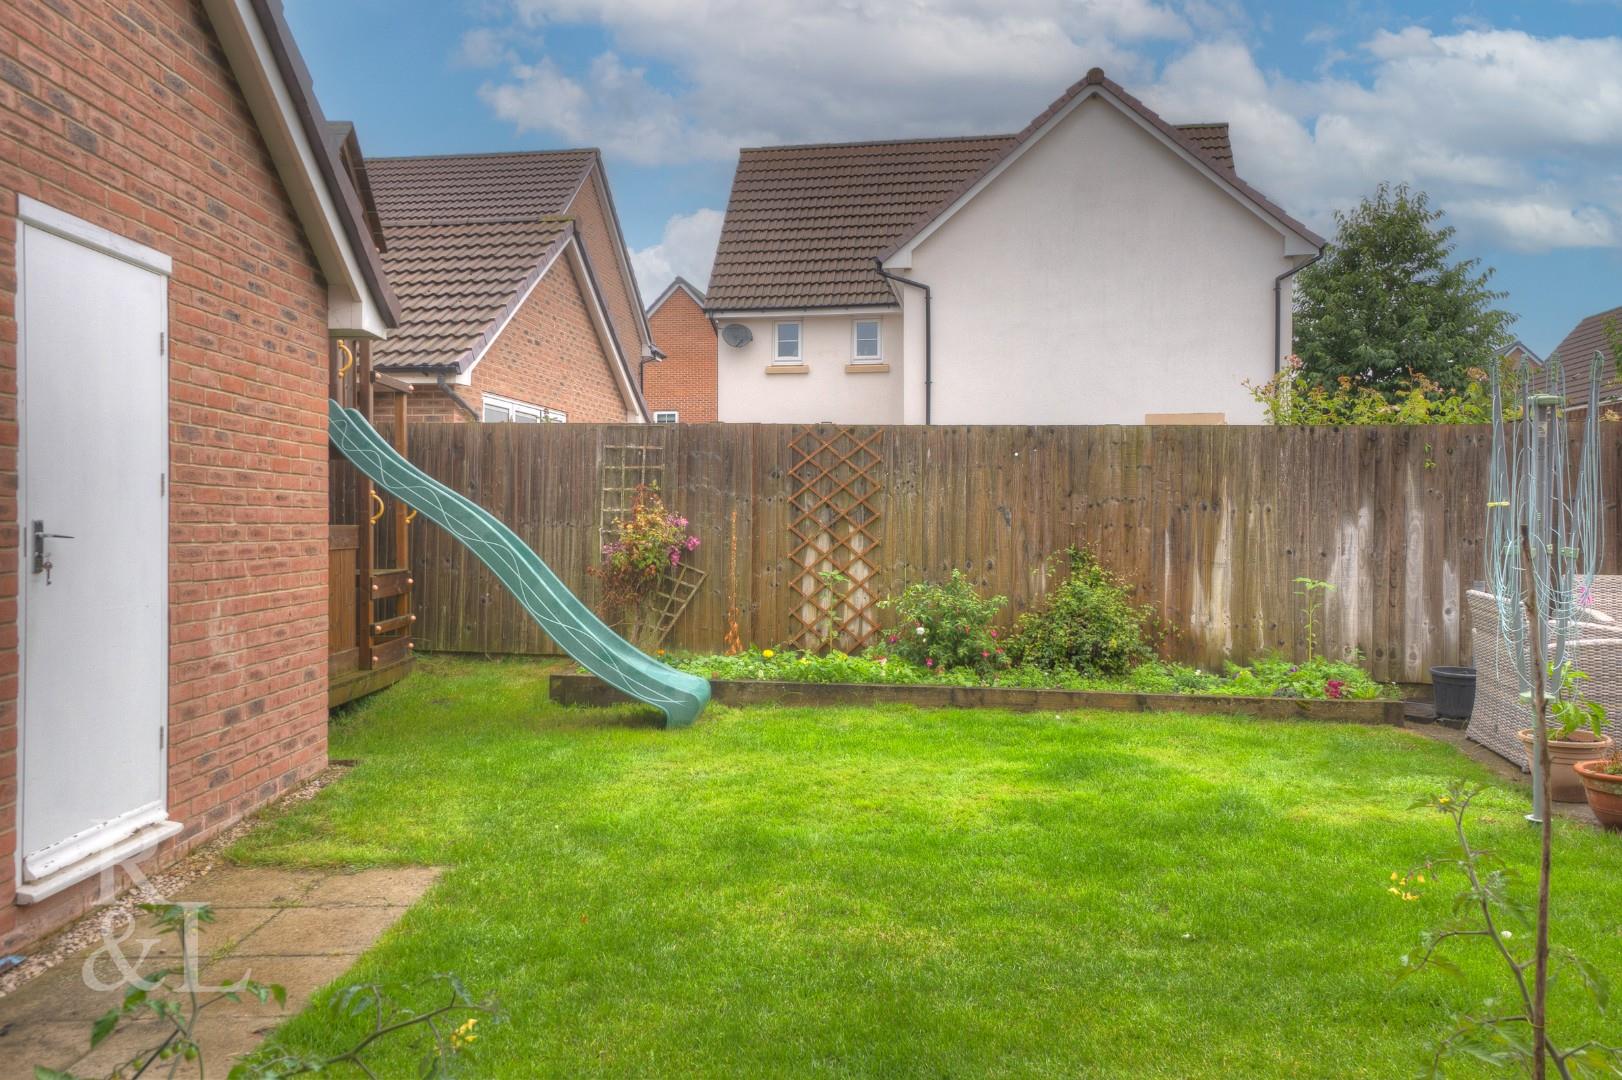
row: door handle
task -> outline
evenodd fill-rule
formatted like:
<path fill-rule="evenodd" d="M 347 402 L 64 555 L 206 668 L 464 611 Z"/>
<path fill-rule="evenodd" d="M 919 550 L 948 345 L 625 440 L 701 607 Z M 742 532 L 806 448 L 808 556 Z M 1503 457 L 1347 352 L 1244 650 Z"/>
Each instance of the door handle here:
<path fill-rule="evenodd" d="M 47 586 L 51 583 L 51 572 L 53 565 L 47 553 L 45 541 L 49 539 L 74 539 L 72 535 L 46 533 L 44 520 L 33 520 L 32 525 L 32 573 L 45 573 Z"/>

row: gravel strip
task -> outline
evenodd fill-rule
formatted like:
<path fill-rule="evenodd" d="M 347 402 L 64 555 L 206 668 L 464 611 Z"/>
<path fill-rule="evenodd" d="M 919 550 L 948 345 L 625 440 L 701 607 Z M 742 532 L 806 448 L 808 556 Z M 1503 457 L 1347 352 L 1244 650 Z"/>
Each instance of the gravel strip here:
<path fill-rule="evenodd" d="M 126 890 L 110 903 L 89 911 L 56 933 L 32 945 L 23 963 L 0 974 L 0 999 L 100 940 L 105 932 L 119 930 L 139 916 L 138 904 L 164 900 L 212 871 L 222 862 L 222 851 L 261 823 L 266 810 L 283 808 L 311 799 L 324 787 L 345 775 L 350 764 L 334 764 L 281 798 L 258 809 L 160 873 L 149 876 L 145 885 Z"/>

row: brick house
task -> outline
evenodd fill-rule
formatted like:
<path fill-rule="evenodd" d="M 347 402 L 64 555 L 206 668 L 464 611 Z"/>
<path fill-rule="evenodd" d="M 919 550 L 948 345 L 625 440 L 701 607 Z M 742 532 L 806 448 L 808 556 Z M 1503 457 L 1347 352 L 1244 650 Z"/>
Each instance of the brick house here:
<path fill-rule="evenodd" d="M 704 310 L 705 294 L 678 275 L 649 308 L 648 322 L 666 357 L 660 362 L 645 367 L 642 388 L 655 422 L 713 422 L 717 420 L 717 338 L 715 328 Z"/>
<path fill-rule="evenodd" d="M 372 350 L 373 367 L 414 385 L 407 411 L 412 420 L 566 421 L 645 421 L 648 417 L 638 388 L 641 363 L 657 358 L 597 150 L 568 150 L 492 154 L 370 159 L 365 166 L 386 241 L 383 259 L 404 310 L 400 329 Z"/>
<path fill-rule="evenodd" d="M 277 0 L 23 0 L 8 5 L 0 42 L 0 565 L 0 952 L 9 952 L 79 914 L 120 881 L 115 866 L 134 858 L 167 862 L 326 766 L 328 452 L 325 414 L 331 337 L 380 338 L 399 318 L 353 184 L 339 162 Z"/>

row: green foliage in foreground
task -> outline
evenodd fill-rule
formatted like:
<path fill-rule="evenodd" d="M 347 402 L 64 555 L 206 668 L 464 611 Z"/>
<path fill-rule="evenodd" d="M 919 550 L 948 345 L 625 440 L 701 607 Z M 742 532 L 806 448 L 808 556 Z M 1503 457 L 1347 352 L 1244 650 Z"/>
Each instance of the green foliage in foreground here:
<path fill-rule="evenodd" d="M 325 1003 L 347 983 L 403 982 L 450 970 L 502 999 L 510 1019 L 479 1042 L 478 1076 L 941 1076 L 1387 1078 L 1414 1075 L 1450 1011 L 1473 1006 L 1500 981 L 1488 957 L 1461 949 L 1460 976 L 1395 979 L 1396 957 L 1451 909 L 1451 890 L 1405 902 L 1387 893 L 1391 875 L 1447 848 L 1445 821 L 1408 805 L 1459 776 L 1488 785 L 1475 807 L 1474 840 L 1530 875 L 1537 839 L 1522 819 L 1526 798 L 1447 746 L 1398 729 L 1151 714 L 1025 714 L 897 708 L 709 710 L 691 730 L 657 731 L 644 709 L 568 710 L 547 704 L 544 664 L 429 659 L 412 678 L 346 712 L 333 728 L 332 756 L 360 759 L 351 774 L 247 836 L 233 853 L 252 864 L 444 865 L 445 877 L 347 975 L 279 1033 L 291 1051 L 341 1050 L 362 1028 L 335 1023 Z M 1561 820 L 1556 827 L 1555 939 L 1614 969 L 1622 912 L 1615 903 L 1622 851 L 1617 839 Z M 1606 1036 L 1578 987 L 1556 985 L 1553 1007 L 1571 1038 Z M 379 1060 L 378 1076 L 412 1075 L 414 1060 Z"/>
<path fill-rule="evenodd" d="M 1063 669 L 1051 671 L 1029 666 L 984 673 L 962 668 L 936 671 L 884 654 L 850 655 L 835 651 L 825 654 L 752 650 L 735 655 L 667 656 L 672 666 L 710 679 L 763 680 L 821 683 L 911 684 L 1109 691 L 1144 693 L 1189 693 L 1243 696 L 1284 696 L 1321 699 L 1333 696 L 1361 700 L 1395 696 L 1395 689 L 1378 683 L 1357 665 L 1320 658 L 1298 665 L 1279 658 L 1262 659 L 1247 666 L 1229 665 L 1225 675 L 1214 675 L 1185 665 L 1156 661 L 1141 664 L 1122 677 L 1085 676 Z"/>

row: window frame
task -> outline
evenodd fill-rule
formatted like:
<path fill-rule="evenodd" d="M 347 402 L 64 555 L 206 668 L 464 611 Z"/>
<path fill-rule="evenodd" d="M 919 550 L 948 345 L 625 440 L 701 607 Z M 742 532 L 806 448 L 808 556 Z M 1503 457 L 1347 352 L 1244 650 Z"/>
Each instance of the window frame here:
<path fill-rule="evenodd" d="M 652 414 L 654 424 L 672 424 L 679 423 L 679 410 L 654 410 Z M 667 417 L 670 419 L 661 419 L 661 417 Z"/>
<path fill-rule="evenodd" d="M 774 342 L 773 363 L 789 366 L 804 364 L 804 335 L 803 320 L 781 320 L 774 323 Z M 782 344 L 781 329 L 786 326 L 795 326 L 795 355 L 786 358 L 781 354 Z"/>
<path fill-rule="evenodd" d="M 852 320 L 851 364 L 876 364 L 883 363 L 882 320 L 878 318 L 857 318 Z M 875 328 L 874 338 L 875 352 L 871 355 L 862 355 L 859 350 L 859 327 L 864 323 L 872 323 Z"/>
<path fill-rule="evenodd" d="M 523 402 L 487 392 L 482 395 L 481 421 L 487 423 L 567 423 L 567 412 L 544 406 Z M 491 420 L 489 414 L 493 408 L 507 413 L 504 418 Z"/>

